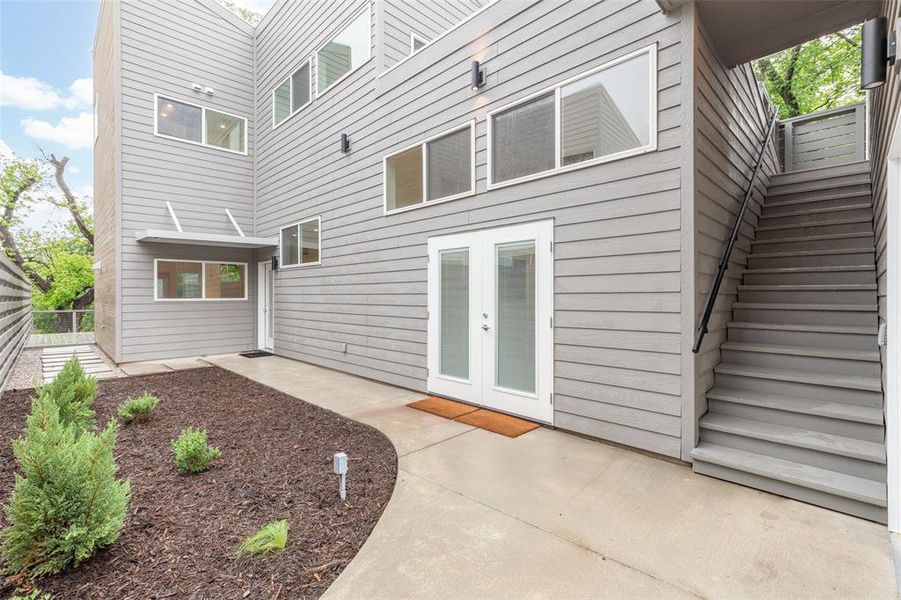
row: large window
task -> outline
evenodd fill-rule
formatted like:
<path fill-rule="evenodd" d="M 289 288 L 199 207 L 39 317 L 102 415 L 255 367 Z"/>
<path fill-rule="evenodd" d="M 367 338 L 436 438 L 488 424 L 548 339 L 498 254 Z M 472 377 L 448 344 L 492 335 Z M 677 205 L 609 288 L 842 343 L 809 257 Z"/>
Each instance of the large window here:
<path fill-rule="evenodd" d="M 470 123 L 440 134 L 416 145 L 385 157 L 384 165 L 385 211 L 391 212 L 423 205 L 430 202 L 450 200 L 472 194 L 475 188 L 474 173 L 474 123 Z"/>
<path fill-rule="evenodd" d="M 319 216 L 284 227 L 280 230 L 280 267 L 290 267 L 320 264 L 320 255 L 321 229 Z"/>
<path fill-rule="evenodd" d="M 155 94 L 155 135 L 222 149 L 233 152 L 247 154 L 246 133 L 247 122 L 244 118 Z"/>
<path fill-rule="evenodd" d="M 371 38 L 370 9 L 368 4 L 366 10 L 360 14 L 343 30 L 321 48 L 317 53 L 316 69 L 317 93 L 321 94 L 348 74 L 366 62 L 371 57 Z"/>
<path fill-rule="evenodd" d="M 231 263 L 211 261 L 201 261 L 185 260 L 181 261 L 157 259 L 155 263 L 155 300 L 247 300 L 247 265 L 243 263 Z"/>
<path fill-rule="evenodd" d="M 650 46 L 599 67 L 547 90 L 535 94 L 514 104 L 489 113 L 489 187 L 513 183 L 645 152 L 656 149 L 656 46 Z"/>
<path fill-rule="evenodd" d="M 311 101 L 311 68 L 309 60 L 299 68 L 274 89 L 272 94 L 273 102 L 273 126 L 277 126 L 299 111 Z"/>

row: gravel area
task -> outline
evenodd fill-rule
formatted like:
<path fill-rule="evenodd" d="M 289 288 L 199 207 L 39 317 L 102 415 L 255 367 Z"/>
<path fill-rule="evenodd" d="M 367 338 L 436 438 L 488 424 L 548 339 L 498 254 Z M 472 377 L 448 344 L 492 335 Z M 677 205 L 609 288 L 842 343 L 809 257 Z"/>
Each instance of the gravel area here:
<path fill-rule="evenodd" d="M 148 391 L 161 399 L 149 423 L 121 427 L 116 447 L 119 477 L 130 480 L 132 497 L 121 537 L 73 570 L 36 581 L 36 585 L 55 598 L 114 598 L 121 600 L 144 598 L 317 598 L 353 558 L 373 528 L 392 494 L 397 472 L 397 458 L 391 442 L 377 430 L 219 368 L 213 367 L 100 381 L 95 407 L 99 423 L 105 423 L 125 399 Z M 22 433 L 31 390 L 5 392 L 0 408 L 0 497 L 9 498 L 17 468 L 9 441 Z M 177 473 L 170 443 L 188 425 L 207 429 L 210 443 L 221 448 L 222 454 L 209 471 L 188 477 Z M 233 553 L 242 540 L 268 522 L 287 518 L 290 525 L 286 549 L 249 558 L 235 559 Z M 339 450 L 348 452 L 347 501 L 338 499 L 338 481 L 332 470 L 332 455 Z M 0 598 L 13 591 L 0 584 Z M 6 524 L 6 514 L 0 514 L 0 528 Z"/>
<path fill-rule="evenodd" d="M 11 390 L 32 388 L 42 383 L 42 371 L 40 358 L 42 349 L 37 348 L 23 350 L 12 369 L 5 390 Z"/>

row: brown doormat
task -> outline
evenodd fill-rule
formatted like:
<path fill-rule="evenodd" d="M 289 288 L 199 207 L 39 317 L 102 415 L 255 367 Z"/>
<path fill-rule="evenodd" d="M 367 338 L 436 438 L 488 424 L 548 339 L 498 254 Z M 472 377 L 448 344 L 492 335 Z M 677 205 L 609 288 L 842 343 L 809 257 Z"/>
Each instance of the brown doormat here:
<path fill-rule="evenodd" d="M 416 401 L 408 404 L 409 407 L 449 419 L 455 419 L 459 417 L 480 410 L 470 405 L 446 399 L 433 396 L 425 399 Z"/>
<path fill-rule="evenodd" d="M 488 410 L 480 409 L 455 418 L 455 421 L 470 425 L 507 436 L 513 438 L 538 428 L 539 425 L 525 420 Z"/>

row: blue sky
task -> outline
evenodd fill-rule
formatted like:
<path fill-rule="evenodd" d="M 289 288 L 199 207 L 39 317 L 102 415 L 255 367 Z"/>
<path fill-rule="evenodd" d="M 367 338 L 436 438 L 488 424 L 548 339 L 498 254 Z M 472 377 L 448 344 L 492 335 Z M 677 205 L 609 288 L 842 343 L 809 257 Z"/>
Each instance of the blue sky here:
<path fill-rule="evenodd" d="M 93 94 L 92 89 L 92 47 L 100 0 L 0 0 L 0 154 L 14 153 L 25 158 L 39 157 L 39 150 L 70 157 L 66 180 L 77 196 L 92 197 Z M 36 209 L 26 223 L 30 228 L 65 218 L 65 214 L 47 204 Z M 263 13 L 272 0 L 238 0 L 238 4 Z"/>

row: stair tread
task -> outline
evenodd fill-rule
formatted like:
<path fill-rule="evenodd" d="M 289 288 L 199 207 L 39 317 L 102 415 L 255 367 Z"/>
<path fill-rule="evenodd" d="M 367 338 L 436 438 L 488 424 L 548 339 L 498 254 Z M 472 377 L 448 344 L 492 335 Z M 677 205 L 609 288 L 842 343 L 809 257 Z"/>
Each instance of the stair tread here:
<path fill-rule="evenodd" d="M 858 169 L 841 175 L 847 175 L 863 173 L 869 173 L 870 166 L 868 158 L 863 160 L 851 161 L 837 165 L 817 166 L 804 169 L 797 169 L 778 173 L 771 175 L 771 185 L 781 179 L 793 177 L 802 176 L 809 174 L 814 175 L 818 172 L 825 171 L 833 172 L 842 167 L 850 167 Z"/>
<path fill-rule="evenodd" d="M 824 183 L 815 180 L 811 182 L 799 182 L 773 185 L 768 188 L 767 193 L 767 200 L 771 197 L 777 197 L 800 193 L 806 193 L 845 187 L 871 184 L 869 174 L 858 173 L 854 174 L 841 175 L 829 178 L 832 179 L 846 178 L 851 180 L 838 183 L 834 181 Z M 793 189 L 779 189 L 790 185 L 799 186 Z"/>
<path fill-rule="evenodd" d="M 783 459 L 776 458 L 714 444 L 701 442 L 691 453 L 694 459 L 738 470 L 835 495 L 882 507 L 887 507 L 885 483 Z"/>
<path fill-rule="evenodd" d="M 857 192 L 850 192 L 827 195 L 823 195 L 812 198 L 777 201 L 770 201 L 770 197 L 774 196 L 778 197 L 780 195 L 770 194 L 764 203 L 763 208 L 787 206 L 805 204 L 816 202 L 844 199 L 855 199 L 861 197 L 871 197 L 871 191 L 861 191 Z M 791 192 L 789 193 L 804 193 L 802 192 Z M 828 189 L 828 187 L 820 188 L 822 189 Z M 784 196 L 789 194 L 780 194 Z"/>
<path fill-rule="evenodd" d="M 759 392 L 716 386 L 706 393 L 708 399 L 717 400 L 815 416 L 819 416 L 876 425 L 883 425 L 883 410 L 878 407 L 827 401 L 816 399 Z"/>
<path fill-rule="evenodd" d="M 877 376 L 870 376 L 813 372 L 794 369 L 780 369 L 772 367 L 739 365 L 730 363 L 721 363 L 714 369 L 717 373 L 814 385 L 878 392 L 882 392 L 881 378 Z"/>
<path fill-rule="evenodd" d="M 857 218 L 817 221 L 805 223 L 793 223 L 778 225 L 765 225 L 757 227 L 757 231 L 776 231 L 780 230 L 830 226 L 863 223 L 869 223 L 872 221 L 870 217 L 859 217 Z"/>
<path fill-rule="evenodd" d="M 743 308 L 781 310 L 806 310 L 817 311 L 822 310 L 837 311 L 860 312 L 876 312 L 879 307 L 875 304 L 832 304 L 810 303 L 770 303 L 748 302 L 735 302 L 732 308 Z"/>
<path fill-rule="evenodd" d="M 744 269 L 743 273 L 759 274 L 768 273 L 778 274 L 781 273 L 802 273 L 823 272 L 823 273 L 834 272 L 875 271 L 875 265 L 871 264 L 863 264 L 859 265 L 840 265 L 818 266 L 777 267 L 753 268 Z"/>
<path fill-rule="evenodd" d="M 795 346 L 728 341 L 721 345 L 722 349 L 752 352 L 814 357 L 843 359 L 859 361 L 880 362 L 881 358 L 878 351 L 847 350 L 843 349 L 814 347 Z"/>
<path fill-rule="evenodd" d="M 751 242 L 752 245 L 757 244 L 767 244 L 791 242 L 814 241 L 819 241 L 856 238 L 868 236 L 873 237 L 873 231 L 865 231 L 867 232 L 847 233 L 836 233 L 830 234 L 810 235 L 768 239 L 760 240 L 755 240 Z"/>
<path fill-rule="evenodd" d="M 740 321 L 731 321 L 726 325 L 730 327 L 756 329 L 765 329 L 789 331 L 814 332 L 821 333 L 840 333 L 870 335 L 877 335 L 877 327 L 849 326 L 821 325 L 811 324 L 796 324 Z"/>
<path fill-rule="evenodd" d="M 766 210 L 760 217 L 761 220 L 772 219 L 787 217 L 806 216 L 820 214 L 826 214 L 834 212 L 840 212 L 850 210 L 860 210 L 872 208 L 871 203 L 858 203 L 841 206 L 836 206 L 816 208 L 806 208 L 782 213 L 770 214 L 766 214 Z"/>
<path fill-rule="evenodd" d="M 708 412 L 700 421 L 700 428 L 787 445 L 883 464 L 886 460 L 883 443 L 863 440 L 791 426 Z"/>
<path fill-rule="evenodd" d="M 738 286 L 739 290 L 759 291 L 776 290 L 822 291 L 861 291 L 876 290 L 878 285 L 874 284 L 781 284 L 753 285 L 742 284 Z"/>
<path fill-rule="evenodd" d="M 830 249 L 800 250 L 795 251 L 763 252 L 756 252 L 748 257 L 750 258 L 782 258 L 808 256 L 870 253 L 874 252 L 874 247 L 868 246 L 866 247 Z"/>

